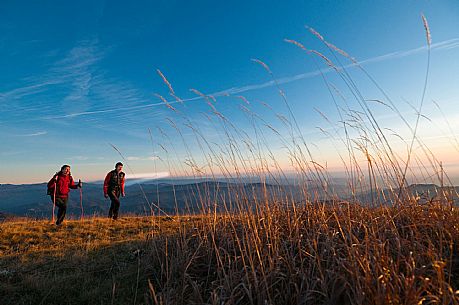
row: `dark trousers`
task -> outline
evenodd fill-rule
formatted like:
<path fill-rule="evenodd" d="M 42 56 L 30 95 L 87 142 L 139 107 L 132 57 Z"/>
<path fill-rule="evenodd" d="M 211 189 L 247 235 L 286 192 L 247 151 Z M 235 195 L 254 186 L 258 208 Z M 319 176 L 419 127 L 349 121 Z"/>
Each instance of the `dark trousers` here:
<path fill-rule="evenodd" d="M 63 221 L 65 217 L 66 213 L 68 197 L 66 198 L 56 197 L 55 204 L 58 208 L 57 218 L 56 225 L 60 225 Z M 53 199 L 53 196 L 51 196 L 51 199 Z"/>
<path fill-rule="evenodd" d="M 108 216 L 109 218 L 113 218 L 115 221 L 118 217 L 118 215 L 120 204 L 120 199 L 119 201 L 120 192 L 115 190 L 113 190 L 108 192 L 109 197 L 111 201 L 111 205 L 109 210 L 109 214 Z"/>

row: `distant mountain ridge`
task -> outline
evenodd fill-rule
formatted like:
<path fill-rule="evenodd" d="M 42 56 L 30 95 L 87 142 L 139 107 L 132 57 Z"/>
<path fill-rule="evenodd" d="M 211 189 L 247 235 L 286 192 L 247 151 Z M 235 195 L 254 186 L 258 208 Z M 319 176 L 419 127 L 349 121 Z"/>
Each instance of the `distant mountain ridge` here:
<path fill-rule="evenodd" d="M 283 194 L 287 194 L 296 202 L 304 202 L 303 192 L 296 185 L 286 185 L 266 184 L 248 179 L 244 182 L 230 181 L 232 182 L 218 181 L 185 179 L 177 181 L 171 179 L 139 184 L 131 184 L 126 186 L 126 197 L 121 199 L 121 212 L 144 215 L 157 214 L 160 208 L 162 212 L 174 214 L 176 211 L 182 213 L 194 213 L 211 208 L 217 203 L 217 209 L 221 210 L 234 207 L 235 202 L 241 202 L 249 208 L 253 203 L 266 195 L 270 198 L 282 198 Z M 23 216 L 38 218 L 49 217 L 52 210 L 52 203 L 50 197 L 46 193 L 46 183 L 16 185 L 10 184 L 0 184 L 0 220 L 10 215 Z M 105 215 L 110 205 L 110 200 L 103 198 L 102 183 L 84 183 L 82 192 L 84 213 L 88 215 Z M 440 187 L 434 184 L 412 184 L 407 188 L 415 195 L 421 195 L 428 200 L 436 195 Z M 71 190 L 68 207 L 68 216 L 79 217 L 81 213 L 79 190 Z M 384 197 L 380 192 L 367 192 L 357 195 L 358 199 L 363 202 Z M 307 194 L 312 194 L 310 200 L 314 196 L 325 197 L 325 193 L 321 186 L 310 186 Z M 347 193 L 344 186 L 340 184 L 326 186 L 334 193 Z M 451 193 L 459 193 L 459 187 L 444 187 Z M 223 205 L 224 201 L 227 206 Z"/>

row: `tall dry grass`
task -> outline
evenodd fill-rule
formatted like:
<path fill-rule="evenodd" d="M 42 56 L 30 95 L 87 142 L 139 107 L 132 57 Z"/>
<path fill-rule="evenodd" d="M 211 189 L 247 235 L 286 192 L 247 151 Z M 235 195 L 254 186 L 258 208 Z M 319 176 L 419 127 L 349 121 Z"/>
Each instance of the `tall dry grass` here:
<path fill-rule="evenodd" d="M 309 27 L 310 32 L 323 43 L 324 51 L 310 50 L 297 40 L 285 40 L 306 53 L 320 71 L 324 85 L 340 119 L 336 124 L 322 112 L 317 110 L 329 127 L 320 130 L 332 141 L 345 173 L 346 188 L 338 188 L 332 174 L 314 153 L 313 144 L 308 142 L 286 95 L 268 65 L 260 60 L 254 59 L 269 75 L 284 106 L 283 111 L 262 103 L 277 118 L 278 122 L 268 121 L 252 109 L 255 102 L 243 96 L 234 96 L 251 127 L 242 128 L 219 109 L 218 98 L 192 89 L 210 107 L 201 120 L 220 134 L 217 142 L 210 140 L 202 129 L 206 125 L 188 115 L 186 107 L 173 89 L 171 83 L 162 72 L 158 72 L 175 101 L 169 102 L 162 96 L 158 96 L 171 111 L 172 118 L 166 119 L 171 128 L 158 128 L 157 137 L 151 137 L 152 145 L 162 151 L 160 161 L 173 175 L 232 182 L 231 196 L 218 198 L 205 185 L 189 195 L 201 202 L 200 213 L 207 215 L 199 227 L 153 241 L 152 268 L 157 271 L 150 279 L 150 299 L 155 304 L 459 304 L 458 225 L 459 215 L 454 203 L 455 193 L 448 176 L 436 154 L 418 135 L 429 77 L 431 35 L 426 18 L 422 16 L 428 48 L 425 80 L 414 123 L 404 117 L 394 101 L 369 72 L 347 53 L 327 41 L 320 33 Z M 379 123 L 373 108 L 375 104 L 384 107 L 402 122 L 412 135 L 408 139 Z M 421 206 L 411 184 L 420 182 L 440 184 L 429 205 Z M 359 70 L 375 87 L 383 98 L 367 99 L 357 84 L 350 69 Z M 280 143 L 292 171 L 286 172 L 273 145 L 275 141 Z M 406 149 L 406 154 L 400 153 L 389 137 L 399 137 Z M 255 178 L 261 191 L 246 189 L 247 177 Z M 340 83 L 333 84 L 328 69 Z"/>
<path fill-rule="evenodd" d="M 348 203 L 338 205 L 308 205 L 295 209 L 265 209 L 258 213 L 248 213 L 218 217 L 217 221 L 207 220 L 200 229 L 181 232 L 174 237 L 160 238 L 153 241 L 155 250 L 152 254 L 152 268 L 157 272 L 150 279 L 150 293 L 153 304 L 455 304 L 459 303 L 458 280 L 459 266 L 457 247 L 459 232 L 457 225 L 459 214 L 438 206 L 426 209 L 418 206 L 402 208 L 370 208 Z"/>

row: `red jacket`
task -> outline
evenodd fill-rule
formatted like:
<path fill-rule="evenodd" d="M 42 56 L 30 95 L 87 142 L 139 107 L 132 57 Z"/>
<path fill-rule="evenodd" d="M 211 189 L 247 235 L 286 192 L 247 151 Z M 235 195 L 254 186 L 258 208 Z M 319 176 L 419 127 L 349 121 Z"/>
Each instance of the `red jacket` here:
<path fill-rule="evenodd" d="M 107 195 L 109 191 L 111 191 L 116 188 L 120 189 L 121 194 L 125 194 L 125 176 L 124 172 L 121 172 L 117 173 L 116 170 L 111 170 L 106 176 L 104 180 L 104 188 L 103 186 L 104 195 Z"/>
<path fill-rule="evenodd" d="M 55 181 L 54 176 L 48 183 L 48 189 L 50 189 L 54 192 L 54 183 L 56 182 L 56 197 L 63 198 L 67 198 L 70 191 L 70 189 L 77 189 L 78 185 L 75 185 L 74 181 L 71 175 L 66 176 L 59 172 L 57 175 L 57 182 Z"/>

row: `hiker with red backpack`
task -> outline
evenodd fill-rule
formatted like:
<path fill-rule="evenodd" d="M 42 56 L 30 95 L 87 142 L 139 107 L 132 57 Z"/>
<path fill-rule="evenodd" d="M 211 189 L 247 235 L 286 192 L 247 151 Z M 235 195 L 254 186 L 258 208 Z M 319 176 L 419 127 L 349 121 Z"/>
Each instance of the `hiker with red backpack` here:
<path fill-rule="evenodd" d="M 53 204 L 58 207 L 58 211 L 56 225 L 60 225 L 63 221 L 65 217 L 70 189 L 74 189 L 81 188 L 83 183 L 79 180 L 78 184 L 75 184 L 70 172 L 70 165 L 63 165 L 60 171 L 55 174 L 48 183 L 48 195 L 50 195 L 53 202 Z M 53 221 L 54 219 L 54 206 L 53 207 Z"/>
<path fill-rule="evenodd" d="M 109 211 L 108 217 L 114 220 L 118 219 L 118 215 L 120 204 L 120 199 L 119 201 L 120 194 L 123 198 L 125 195 L 124 187 L 125 181 L 125 174 L 123 171 L 122 173 L 123 165 L 120 161 L 115 165 L 115 169 L 109 172 L 106 176 L 104 181 L 104 185 L 103 189 L 105 198 L 109 197 L 111 201 L 111 205 Z"/>

